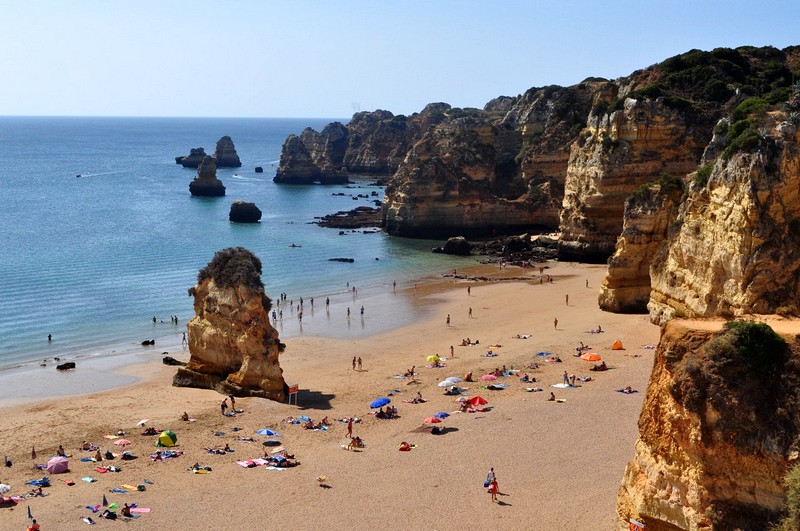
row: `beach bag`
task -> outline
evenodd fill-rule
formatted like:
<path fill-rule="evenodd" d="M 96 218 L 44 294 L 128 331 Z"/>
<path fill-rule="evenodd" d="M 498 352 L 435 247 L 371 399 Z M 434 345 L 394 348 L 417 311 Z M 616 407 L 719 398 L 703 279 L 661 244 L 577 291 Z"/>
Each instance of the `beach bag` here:
<path fill-rule="evenodd" d="M 484 488 L 485 488 L 489 487 L 490 483 L 489 479 L 485 480 L 484 485 L 483 483 Z"/>

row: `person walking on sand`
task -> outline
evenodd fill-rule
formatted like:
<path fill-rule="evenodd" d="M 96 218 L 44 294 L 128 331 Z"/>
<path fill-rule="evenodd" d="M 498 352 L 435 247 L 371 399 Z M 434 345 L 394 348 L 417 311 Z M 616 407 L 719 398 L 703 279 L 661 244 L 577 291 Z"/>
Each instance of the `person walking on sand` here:
<path fill-rule="evenodd" d="M 586 288 L 590 287 L 589 286 L 589 281 L 590 280 L 586 279 L 585 284 Z"/>
<path fill-rule="evenodd" d="M 449 328 L 451 321 L 450 314 L 447 314 L 446 321 L 446 326 L 448 326 Z"/>
<path fill-rule="evenodd" d="M 499 489 L 498 484 L 496 479 L 494 479 L 490 482 L 488 492 L 490 493 L 492 502 L 497 502 L 497 494 Z"/>
<path fill-rule="evenodd" d="M 563 384 L 568 386 L 570 384 L 569 377 L 567 371 L 564 371 L 562 379 L 563 379 Z"/>
<path fill-rule="evenodd" d="M 471 307 L 469 307 L 468 313 L 468 317 L 471 318 L 472 318 L 472 315 L 473 311 Z"/>
<path fill-rule="evenodd" d="M 352 362 L 352 370 L 356 371 L 357 359 L 354 355 Z"/>
<path fill-rule="evenodd" d="M 471 288 L 469 285 L 467 288 L 467 293 L 469 297 L 471 293 Z"/>
<path fill-rule="evenodd" d="M 234 411 L 236 410 L 235 405 L 235 399 L 233 395 L 229 395 L 230 403 L 231 410 Z"/>
<path fill-rule="evenodd" d="M 565 300 L 567 307 L 569 304 L 569 296 L 567 293 L 565 296 Z"/>
<path fill-rule="evenodd" d="M 449 357 L 453 358 L 455 357 L 454 354 L 454 347 L 452 344 L 450 347 L 450 352 L 451 356 Z"/>
<path fill-rule="evenodd" d="M 220 405 L 222 415 L 225 415 L 226 411 L 228 407 L 227 398 L 224 398 Z"/>
<path fill-rule="evenodd" d="M 358 370 L 361 371 L 362 369 L 362 358 L 360 357 L 357 358 L 357 362 Z"/>
<path fill-rule="evenodd" d="M 353 418 L 351 417 L 348 418 L 347 429 L 347 435 L 348 437 L 352 437 L 353 423 Z"/>
<path fill-rule="evenodd" d="M 554 329 L 557 329 L 558 323 L 558 319 L 556 318 L 554 318 Z"/>

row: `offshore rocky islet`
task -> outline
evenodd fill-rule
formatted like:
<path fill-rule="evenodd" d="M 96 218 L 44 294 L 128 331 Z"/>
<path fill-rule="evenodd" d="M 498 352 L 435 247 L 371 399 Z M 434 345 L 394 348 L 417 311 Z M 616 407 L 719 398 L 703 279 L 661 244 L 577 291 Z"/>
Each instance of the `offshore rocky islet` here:
<path fill-rule="evenodd" d="M 782 319 L 768 314 L 798 315 L 798 228 L 800 221 L 800 87 L 793 82 L 800 74 L 800 46 L 781 49 L 746 47 L 687 52 L 614 81 L 591 78 L 575 86 L 535 88 L 518 97 L 499 97 L 480 109 L 455 109 L 446 104 L 433 104 L 407 118 L 384 111 L 356 114 L 349 125 L 331 124 L 320 133 L 309 129 L 286 140 L 275 182 L 340 182 L 350 174 L 379 176 L 387 182 L 381 225 L 391 234 L 416 237 L 487 236 L 542 230 L 559 231 L 558 254 L 561 259 L 608 263 L 609 271 L 598 302 L 606 311 L 650 313 L 652 321 L 665 326 L 641 418 L 636 453 L 622 482 L 618 509 L 623 529 L 629 517 L 644 521 L 648 528 L 724 529 L 738 527 L 762 528 L 781 516 L 785 497 L 784 476 L 798 455 L 798 431 L 781 420 L 797 408 L 797 398 L 788 390 L 797 375 L 793 341 L 773 383 L 746 369 L 735 374 L 742 389 L 761 388 L 750 395 L 705 382 L 707 410 L 681 405 L 678 388 L 687 381 L 698 387 L 700 373 L 717 382 L 719 354 L 712 346 L 722 332 L 707 332 L 704 322 L 670 322 L 674 317 Z M 759 430 L 747 430 L 748 418 L 730 408 L 759 414 Z M 728 438 L 739 429 L 748 433 L 746 440 Z M 757 408 L 765 399 L 777 407 Z"/>

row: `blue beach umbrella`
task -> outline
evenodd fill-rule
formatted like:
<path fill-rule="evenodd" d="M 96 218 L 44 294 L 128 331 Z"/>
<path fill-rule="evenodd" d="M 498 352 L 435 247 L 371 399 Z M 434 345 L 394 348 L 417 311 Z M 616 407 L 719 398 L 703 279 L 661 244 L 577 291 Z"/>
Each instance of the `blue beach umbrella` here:
<path fill-rule="evenodd" d="M 435 413 L 434 417 L 442 419 L 450 416 L 450 414 L 446 412 L 441 411 L 436 413 Z"/>
<path fill-rule="evenodd" d="M 270 429 L 266 428 L 265 429 L 261 429 L 256 432 L 258 435 L 279 437 L 282 436 L 278 433 Z"/>
<path fill-rule="evenodd" d="M 387 397 L 382 397 L 375 400 L 370 404 L 370 408 L 374 409 L 382 407 L 390 403 L 391 399 Z"/>

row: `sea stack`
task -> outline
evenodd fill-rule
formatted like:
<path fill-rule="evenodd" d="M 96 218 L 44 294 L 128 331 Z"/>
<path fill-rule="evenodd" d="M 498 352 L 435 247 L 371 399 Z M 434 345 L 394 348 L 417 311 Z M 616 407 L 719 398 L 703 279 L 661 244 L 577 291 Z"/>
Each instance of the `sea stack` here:
<path fill-rule="evenodd" d="M 225 187 L 221 181 L 216 177 L 216 164 L 214 158 L 206 156 L 200 164 L 198 168 L 198 173 L 189 185 L 189 188 L 192 196 L 211 197 L 225 196 Z"/>
<path fill-rule="evenodd" d="M 211 262 L 199 272 L 197 284 L 188 291 L 194 298 L 195 317 L 187 324 L 190 359 L 187 366 L 179 368 L 173 380 L 173 386 L 215 389 L 220 393 L 243 397 L 252 396 L 282 401 L 286 398 L 286 386 L 279 363 L 279 356 L 285 347 L 279 340 L 278 333 L 270 324 L 269 315 L 271 300 L 267 297 L 261 280 L 262 266 L 260 260 L 249 250 L 240 247 L 225 249 L 217 252 Z"/>
<path fill-rule="evenodd" d="M 231 205 L 229 215 L 229 219 L 231 222 L 244 223 L 258 223 L 262 216 L 262 212 L 254 203 L 241 200 L 235 200 Z"/>
<path fill-rule="evenodd" d="M 206 154 L 203 147 L 199 147 L 197 148 L 191 148 L 188 156 L 179 156 L 175 158 L 177 164 L 181 164 L 184 168 L 198 168 L 200 164 L 207 155 Z"/>
<path fill-rule="evenodd" d="M 242 165 L 231 138 L 230 136 L 223 136 L 217 143 L 215 148 L 214 157 L 216 160 L 217 167 L 224 168 L 232 168 L 241 167 Z"/>

